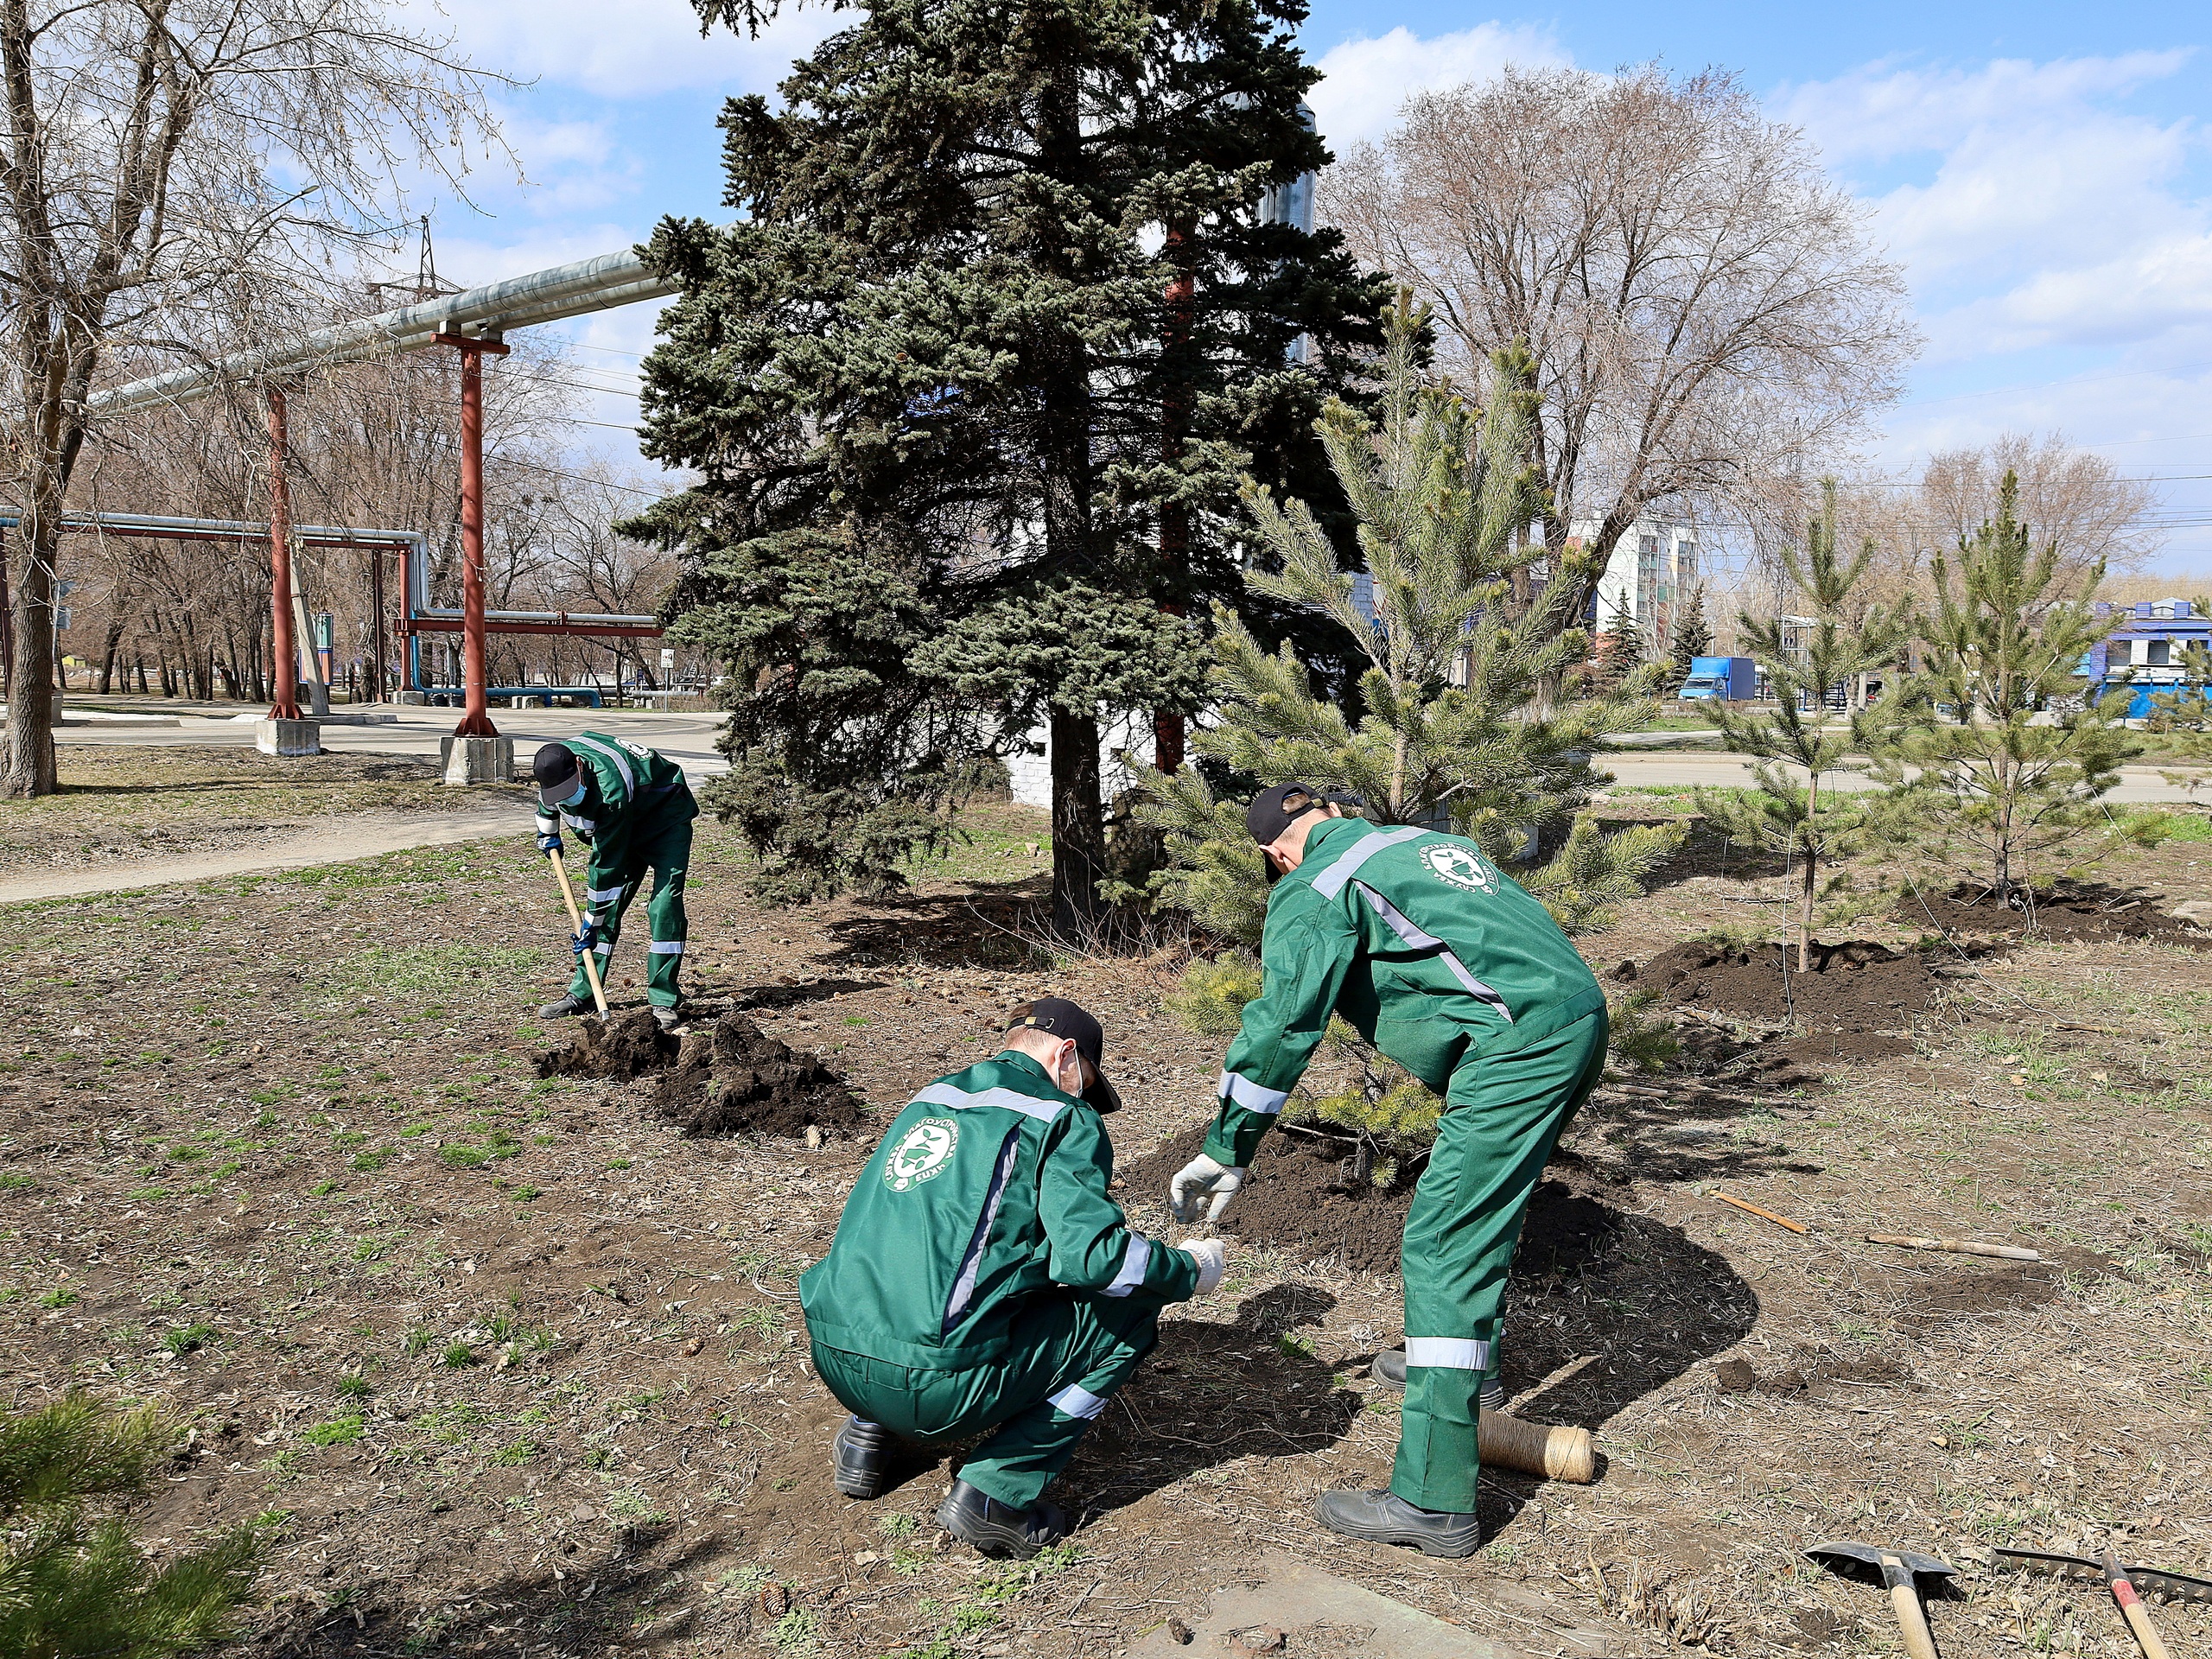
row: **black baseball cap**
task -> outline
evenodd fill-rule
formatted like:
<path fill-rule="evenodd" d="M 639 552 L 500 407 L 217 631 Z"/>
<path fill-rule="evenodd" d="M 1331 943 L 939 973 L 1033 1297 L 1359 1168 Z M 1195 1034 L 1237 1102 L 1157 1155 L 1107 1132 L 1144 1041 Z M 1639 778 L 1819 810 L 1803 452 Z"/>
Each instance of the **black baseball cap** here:
<path fill-rule="evenodd" d="M 575 753 L 565 744 L 552 741 L 538 747 L 532 760 L 532 772 L 543 805 L 556 806 L 569 804 L 574 798 L 581 768 Z"/>
<path fill-rule="evenodd" d="M 1322 791 L 1303 783 L 1293 782 L 1274 786 L 1256 795 L 1247 810 L 1247 827 L 1257 844 L 1265 847 L 1277 840 L 1295 819 L 1309 810 L 1325 807 L 1329 802 Z"/>
<path fill-rule="evenodd" d="M 1103 1029 L 1094 1017 L 1074 1002 L 1065 999 L 1046 997 L 1017 1006 L 1008 1015 L 1007 1030 L 1035 1029 L 1075 1043 L 1079 1056 L 1090 1064 L 1093 1080 L 1080 1097 L 1103 1114 L 1119 1109 L 1122 1103 L 1117 1092 L 1103 1071 Z"/>

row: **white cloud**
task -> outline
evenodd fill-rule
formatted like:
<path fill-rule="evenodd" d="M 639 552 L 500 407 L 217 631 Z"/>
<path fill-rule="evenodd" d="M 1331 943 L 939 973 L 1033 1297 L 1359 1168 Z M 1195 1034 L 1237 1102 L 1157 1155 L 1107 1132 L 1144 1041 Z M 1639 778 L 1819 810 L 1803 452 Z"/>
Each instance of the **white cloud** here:
<path fill-rule="evenodd" d="M 1384 35 L 1341 42 L 1319 59 L 1325 77 L 1308 96 L 1320 132 L 1339 153 L 1360 139 L 1378 137 L 1392 125 L 1405 99 L 1414 92 L 1489 79 L 1509 65 L 1525 67 L 1555 66 L 1569 60 L 1549 29 L 1490 22 L 1426 40 L 1401 25 Z"/>
<path fill-rule="evenodd" d="M 445 0 L 445 10 L 459 43 L 481 66 L 524 79 L 544 79 L 607 98 L 633 98 L 680 89 L 766 90 L 784 76 L 791 60 L 851 21 L 823 6 L 784 4 L 780 16 L 758 40 L 746 40 L 719 26 L 702 37 L 696 11 L 680 0 Z"/>

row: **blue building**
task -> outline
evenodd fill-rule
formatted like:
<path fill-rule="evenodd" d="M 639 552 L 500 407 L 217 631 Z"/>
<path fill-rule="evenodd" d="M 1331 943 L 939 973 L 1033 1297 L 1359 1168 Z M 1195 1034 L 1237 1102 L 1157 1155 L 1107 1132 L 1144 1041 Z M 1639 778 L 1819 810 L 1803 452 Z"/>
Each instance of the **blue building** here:
<path fill-rule="evenodd" d="M 2094 607 L 2098 617 L 2113 619 L 2114 631 L 2088 654 L 2083 670 L 2095 693 L 2101 695 L 2124 678 L 2136 689 L 2126 714 L 2131 719 L 2148 716 L 2152 696 L 2169 690 L 2183 681 L 2185 652 L 2192 645 L 2212 647 L 2212 617 L 2196 609 L 2190 601 L 2171 598 L 2118 606 L 2099 601 Z"/>

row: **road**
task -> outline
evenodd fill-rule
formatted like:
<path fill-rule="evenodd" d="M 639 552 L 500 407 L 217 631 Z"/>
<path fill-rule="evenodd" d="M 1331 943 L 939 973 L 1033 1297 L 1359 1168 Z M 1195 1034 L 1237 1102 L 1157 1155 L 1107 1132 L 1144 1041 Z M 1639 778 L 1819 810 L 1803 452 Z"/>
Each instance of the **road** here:
<path fill-rule="evenodd" d="M 554 709 L 492 711 L 500 734 L 514 739 L 518 767 L 525 768 L 535 747 L 588 730 L 601 731 L 651 747 L 677 763 L 693 783 L 727 771 L 727 763 L 712 745 L 721 715 L 639 710 Z M 54 731 L 57 744 L 251 747 L 256 719 L 237 719 L 234 706 L 110 697 L 65 706 L 66 724 Z M 324 723 L 322 746 L 332 752 L 437 756 L 440 739 L 451 734 L 460 712 L 452 709 L 381 705 L 361 711 L 390 718 L 375 724 Z M 123 718 L 99 720 L 94 714 L 111 710 Z"/>
<path fill-rule="evenodd" d="M 679 764 L 694 783 L 728 769 L 712 743 L 721 715 L 631 709 L 493 710 L 500 732 L 514 738 L 518 765 L 525 766 L 534 747 L 591 728 L 651 746 Z M 176 724 L 135 724 L 124 718 L 67 725 L 56 730 L 57 743 L 81 744 L 251 746 L 254 741 L 252 720 L 233 718 L 234 706 L 183 704 L 156 699 L 104 698 L 70 707 L 71 716 L 83 719 L 92 708 Z M 436 756 L 440 738 L 449 734 L 459 713 L 452 709 L 381 707 L 367 712 L 391 716 L 389 723 L 366 725 L 325 724 L 321 741 L 332 751 Z M 1741 785 L 1751 783 L 1751 763 L 1734 756 L 1707 751 L 1629 751 L 1605 755 L 1603 763 L 1624 786 Z M 2107 800 L 2115 803 L 2179 803 L 2190 799 L 2187 791 L 2165 782 L 2155 767 L 2126 767 Z M 1834 773 L 1826 786 L 1847 791 L 1870 787 L 1862 775 Z M 1677 734 L 1658 734 L 1653 738 L 1665 741 Z"/>

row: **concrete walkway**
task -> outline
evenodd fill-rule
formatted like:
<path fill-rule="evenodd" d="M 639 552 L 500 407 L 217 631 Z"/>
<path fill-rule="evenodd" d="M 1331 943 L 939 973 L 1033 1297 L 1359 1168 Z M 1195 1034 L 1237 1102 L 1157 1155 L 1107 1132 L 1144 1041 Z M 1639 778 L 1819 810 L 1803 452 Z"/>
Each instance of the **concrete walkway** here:
<path fill-rule="evenodd" d="M 339 862 L 419 847 L 448 845 L 499 836 L 527 837 L 533 832 L 527 807 L 503 803 L 494 809 L 438 814 L 372 813 L 353 816 L 282 834 L 257 849 L 213 855 L 188 855 L 0 878 L 0 906 L 201 881 L 227 876 Z"/>

